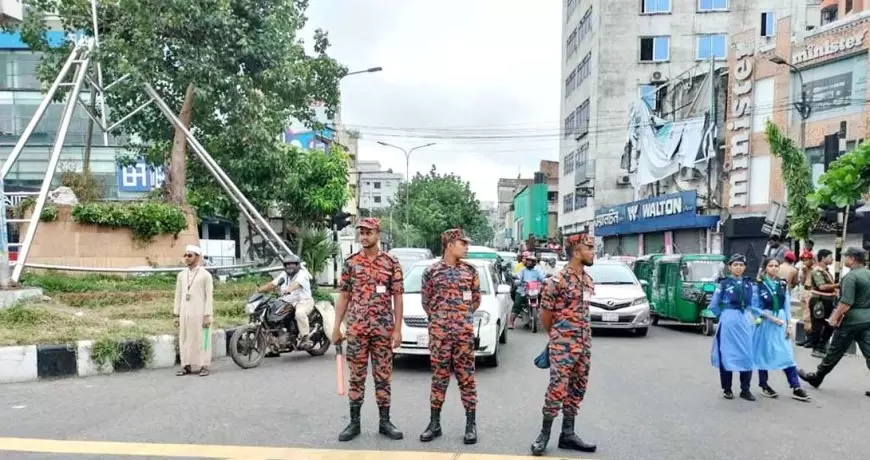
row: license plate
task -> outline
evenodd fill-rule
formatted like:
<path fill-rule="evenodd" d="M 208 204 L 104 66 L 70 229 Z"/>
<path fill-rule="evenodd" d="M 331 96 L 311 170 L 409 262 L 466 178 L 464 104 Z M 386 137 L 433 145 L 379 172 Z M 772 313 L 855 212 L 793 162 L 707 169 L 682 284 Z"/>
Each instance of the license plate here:
<path fill-rule="evenodd" d="M 429 337 L 428 334 L 421 334 L 417 336 L 417 346 L 420 347 L 424 348 L 428 348 L 429 341 Z"/>
<path fill-rule="evenodd" d="M 602 317 L 602 321 L 607 322 L 618 322 L 619 320 L 619 315 L 617 314 L 603 314 Z"/>

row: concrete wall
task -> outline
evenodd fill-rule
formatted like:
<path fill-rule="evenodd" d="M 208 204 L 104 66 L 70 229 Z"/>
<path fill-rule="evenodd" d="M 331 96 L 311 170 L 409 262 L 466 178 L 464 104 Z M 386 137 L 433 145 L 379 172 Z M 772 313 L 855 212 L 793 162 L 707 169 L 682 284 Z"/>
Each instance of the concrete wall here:
<path fill-rule="evenodd" d="M 195 217 L 192 212 L 187 213 L 188 228 L 176 238 L 171 235 L 158 236 L 153 243 L 141 247 L 133 239 L 130 229 L 115 229 L 92 225 L 82 225 L 74 222 L 71 216 L 71 206 L 61 206 L 57 222 L 39 222 L 27 262 L 34 263 L 113 268 L 139 267 L 149 265 L 168 266 L 181 265 L 185 244 L 199 244 Z M 21 235 L 25 234 L 28 224 L 21 224 Z"/>

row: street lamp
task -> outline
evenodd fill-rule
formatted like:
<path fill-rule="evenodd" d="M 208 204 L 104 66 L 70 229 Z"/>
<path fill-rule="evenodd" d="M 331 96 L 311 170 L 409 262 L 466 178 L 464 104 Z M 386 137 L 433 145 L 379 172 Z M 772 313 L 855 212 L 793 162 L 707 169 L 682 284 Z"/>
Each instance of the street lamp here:
<path fill-rule="evenodd" d="M 376 142 L 383 146 L 398 149 L 404 153 L 406 160 L 406 196 L 405 224 L 407 225 L 409 218 L 409 190 L 410 186 L 409 165 L 410 155 L 416 150 L 436 145 L 436 143 L 429 143 L 417 146 L 407 150 L 401 147 L 381 141 Z M 406 248 L 409 244 L 409 235 L 406 231 Z"/>
<path fill-rule="evenodd" d="M 382 67 L 374 67 L 366 69 L 357 71 L 349 72 L 343 77 L 360 74 L 367 73 L 375 73 L 379 72 L 383 70 Z"/>

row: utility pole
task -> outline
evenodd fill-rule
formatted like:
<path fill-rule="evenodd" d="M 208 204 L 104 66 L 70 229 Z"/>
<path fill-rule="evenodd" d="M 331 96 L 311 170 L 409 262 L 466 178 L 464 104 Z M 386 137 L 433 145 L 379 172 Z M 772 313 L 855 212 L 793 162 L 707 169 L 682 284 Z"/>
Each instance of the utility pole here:
<path fill-rule="evenodd" d="M 417 146 L 407 150 L 401 147 L 380 141 L 377 143 L 383 146 L 395 148 L 403 152 L 406 160 L 406 176 L 405 211 L 406 240 L 406 247 L 409 246 L 409 232 L 407 232 L 407 228 L 409 220 L 409 212 L 410 208 L 409 197 L 410 184 L 409 169 L 409 165 L 410 155 L 416 150 L 436 145 L 436 143 L 429 143 Z"/>

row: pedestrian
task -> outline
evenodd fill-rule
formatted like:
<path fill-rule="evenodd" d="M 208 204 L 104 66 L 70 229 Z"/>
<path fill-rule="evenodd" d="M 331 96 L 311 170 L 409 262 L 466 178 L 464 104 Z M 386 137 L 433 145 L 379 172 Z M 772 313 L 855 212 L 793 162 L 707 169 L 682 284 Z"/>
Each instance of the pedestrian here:
<path fill-rule="evenodd" d="M 839 303 L 828 322 L 836 328 L 833 334 L 830 347 L 815 372 L 798 371 L 800 378 L 816 388 L 820 386 L 827 375 L 831 372 L 841 359 L 853 341 L 857 343 L 865 359 L 867 367 L 870 368 L 870 272 L 865 265 L 868 253 L 862 249 L 854 248 L 849 248 L 844 251 L 845 263 L 851 270 L 841 279 Z"/>
<path fill-rule="evenodd" d="M 545 275 L 536 265 L 536 259 L 530 252 L 523 253 L 522 267 L 517 277 L 517 283 L 513 306 L 508 323 L 508 329 L 514 329 L 516 320 L 526 309 L 529 300 L 526 295 L 527 283 L 532 282 L 543 283 L 546 279 Z M 532 317 L 527 319 L 531 321 Z"/>
<path fill-rule="evenodd" d="M 727 263 L 731 274 L 721 281 L 713 295 L 710 309 L 720 320 L 712 345 L 711 356 L 711 364 L 719 370 L 721 386 L 724 398 L 729 400 L 734 398 L 732 388 L 733 372 L 739 372 L 741 393 L 740 398 L 749 401 L 756 401 L 755 397 L 750 390 L 752 372 L 754 368 L 753 343 L 753 335 L 755 323 L 751 310 L 751 303 L 757 287 L 751 278 L 743 276 L 746 269 L 746 258 L 741 254 L 733 254 Z"/>
<path fill-rule="evenodd" d="M 566 240 L 566 249 L 569 254 L 569 263 L 559 272 L 548 280 L 542 293 L 540 317 L 542 325 L 548 336 L 548 348 L 550 363 L 550 377 L 543 408 L 543 420 L 541 430 L 531 447 L 531 455 L 540 456 L 545 452 L 550 438 L 553 423 L 561 408 L 562 414 L 562 426 L 558 442 L 558 448 L 594 453 L 598 446 L 583 441 L 575 432 L 575 419 L 586 392 L 591 358 L 591 330 L 589 322 L 589 301 L 595 290 L 591 276 L 585 272 L 585 267 L 594 265 L 594 237 L 584 234 L 570 236 Z"/>
<path fill-rule="evenodd" d="M 786 282 L 789 292 L 798 285 L 798 270 L 794 265 L 797 261 L 795 253 L 791 251 L 786 251 L 784 258 L 784 262 L 780 263 L 778 271 L 776 275 L 778 278 Z"/>
<path fill-rule="evenodd" d="M 474 312 L 479 308 L 481 301 L 479 274 L 473 265 L 460 260 L 466 256 L 470 239 L 459 229 L 450 229 L 441 234 L 443 255 L 441 260 L 426 268 L 422 276 L 421 298 L 422 306 L 428 317 L 430 364 L 432 374 L 430 393 L 430 422 L 419 438 L 424 443 L 442 435 L 440 416 L 450 378 L 451 368 L 457 380 L 461 395 L 462 404 L 466 412 L 465 444 L 475 444 L 478 438 L 476 420 L 477 391 L 475 377 L 475 350 Z"/>
<path fill-rule="evenodd" d="M 202 250 L 196 245 L 186 245 L 184 255 L 184 262 L 188 266 L 177 275 L 176 288 L 173 311 L 176 324 L 179 328 L 178 344 L 181 368 L 175 375 L 180 376 L 192 374 L 192 366 L 199 366 L 198 375 L 203 377 L 208 376 L 212 358 L 212 349 L 210 335 L 213 322 L 213 293 L 214 287 L 212 275 L 202 265 Z"/>
<path fill-rule="evenodd" d="M 809 307 L 811 315 L 812 327 L 812 333 L 809 340 L 804 346 L 808 348 L 813 347 L 812 357 L 823 358 L 835 328 L 826 322 L 834 310 L 836 303 L 837 286 L 828 268 L 833 261 L 833 255 L 830 250 L 823 249 L 818 252 L 817 257 L 818 261 L 811 274 Z"/>
<path fill-rule="evenodd" d="M 357 225 L 362 249 L 347 258 L 344 264 L 339 285 L 340 293 L 336 308 L 336 318 L 332 334 L 333 343 L 337 345 L 346 339 L 347 343 L 345 354 L 349 369 L 348 393 L 350 412 L 350 422 L 339 435 L 339 441 L 349 441 L 361 434 L 360 413 L 364 398 L 368 362 L 371 358 L 376 400 L 379 410 L 379 433 L 393 440 L 401 440 L 403 435 L 390 420 L 391 386 L 393 350 L 401 345 L 401 329 L 403 314 L 403 274 L 399 260 L 380 249 L 380 221 L 375 218 L 363 218 Z M 341 325 L 347 313 L 346 337 L 342 334 Z"/>
<path fill-rule="evenodd" d="M 786 281 L 778 277 L 777 273 L 782 271 L 776 259 L 768 258 L 763 261 L 764 272 L 758 281 L 757 296 L 753 298 L 753 307 L 759 312 L 761 321 L 755 329 L 753 337 L 753 354 L 755 358 L 755 365 L 758 369 L 759 385 L 763 396 L 775 399 L 779 395 L 768 383 L 769 371 L 782 369 L 792 390 L 792 398 L 801 401 L 808 402 L 810 398 L 800 385 L 793 353 L 793 348 L 789 339 L 791 314 L 790 293 Z"/>
<path fill-rule="evenodd" d="M 786 246 L 782 244 L 782 238 L 778 235 L 774 235 L 770 237 L 768 244 L 768 252 L 767 256 L 775 259 L 781 263 L 785 260 L 785 253 L 789 250 Z"/>
<path fill-rule="evenodd" d="M 800 254 L 799 281 L 801 288 L 801 295 L 800 299 L 801 309 L 801 323 L 804 333 L 804 340 L 795 343 L 798 346 L 805 346 L 810 340 L 812 329 L 812 317 L 809 305 L 809 300 L 811 297 L 811 278 L 815 257 L 810 249 L 806 249 Z"/>

